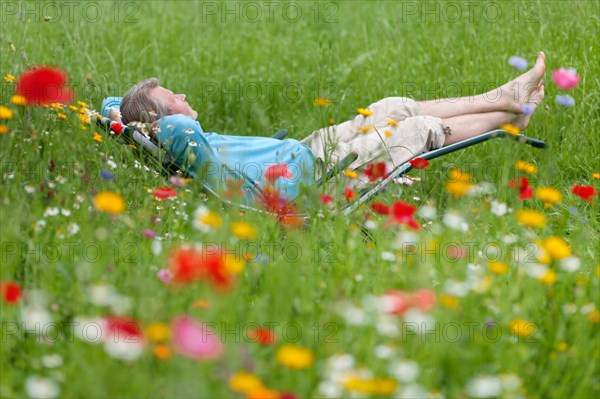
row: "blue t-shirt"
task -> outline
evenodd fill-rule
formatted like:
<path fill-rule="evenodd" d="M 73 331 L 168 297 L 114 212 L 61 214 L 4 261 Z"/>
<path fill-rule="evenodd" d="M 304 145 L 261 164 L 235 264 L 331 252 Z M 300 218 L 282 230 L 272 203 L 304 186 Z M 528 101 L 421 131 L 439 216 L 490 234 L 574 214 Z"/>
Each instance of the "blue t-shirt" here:
<path fill-rule="evenodd" d="M 204 133 L 198 122 L 184 115 L 178 114 L 161 118 L 158 122 L 160 131 L 155 134 L 159 142 L 173 157 L 176 164 L 191 175 L 199 179 L 211 189 L 218 193 L 243 190 L 244 203 L 252 204 L 260 198 L 261 191 L 268 187 L 274 187 L 284 199 L 293 200 L 297 198 L 302 185 L 313 185 L 315 181 L 314 156 L 308 147 L 293 139 L 280 140 L 267 137 L 256 137 L 221 135 L 214 133 Z M 270 175 L 276 179 L 270 184 L 265 176 L 268 168 L 277 165 L 287 165 L 287 171 L 279 166 L 275 166 L 275 173 Z"/>

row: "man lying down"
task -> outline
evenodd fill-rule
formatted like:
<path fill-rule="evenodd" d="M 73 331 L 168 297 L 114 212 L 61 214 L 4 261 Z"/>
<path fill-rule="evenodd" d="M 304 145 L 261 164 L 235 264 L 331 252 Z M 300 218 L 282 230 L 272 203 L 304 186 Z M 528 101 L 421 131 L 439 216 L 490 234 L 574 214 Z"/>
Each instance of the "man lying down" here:
<path fill-rule="evenodd" d="M 146 79 L 133 86 L 122 98 L 112 97 L 103 103 L 103 115 L 110 108 L 120 108 L 120 117 L 125 125 L 132 122 L 153 123 L 155 139 L 174 157 L 174 162 L 189 174 L 200 179 L 217 193 L 237 181 L 246 203 L 252 203 L 268 188 L 274 189 L 284 198 L 291 201 L 297 198 L 303 185 L 312 186 L 322 169 L 316 165 L 331 166 L 353 151 L 359 156 L 349 168 L 356 169 L 375 161 L 385 161 L 389 171 L 421 153 L 473 137 L 494 129 L 503 124 L 509 123 L 524 129 L 529 123 L 532 113 L 544 97 L 545 54 L 541 51 L 533 68 L 517 78 L 489 92 L 476 96 L 420 101 L 402 97 L 388 97 L 370 105 L 354 118 L 340 124 L 317 130 L 300 141 L 292 139 L 280 140 L 274 138 L 222 135 L 215 133 L 205 133 L 197 119 L 198 114 L 185 100 L 186 94 L 175 94 L 170 90 L 161 86 L 156 78 Z M 119 115 L 113 113 L 111 119 L 119 119 Z"/>

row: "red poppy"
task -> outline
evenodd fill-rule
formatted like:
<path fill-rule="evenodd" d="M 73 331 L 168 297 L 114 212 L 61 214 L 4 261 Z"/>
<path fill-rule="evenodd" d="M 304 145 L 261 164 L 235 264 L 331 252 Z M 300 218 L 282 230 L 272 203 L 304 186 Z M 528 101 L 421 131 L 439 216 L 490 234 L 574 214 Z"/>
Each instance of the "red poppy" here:
<path fill-rule="evenodd" d="M 420 158 L 416 158 L 409 161 L 413 168 L 418 169 L 424 169 L 431 164 L 425 159 L 423 158 L 418 157 Z"/>
<path fill-rule="evenodd" d="M 171 198 L 176 198 L 177 196 L 177 191 L 174 189 L 170 187 L 162 187 L 158 189 L 153 191 L 153 194 L 155 198 L 161 200 L 165 200 Z"/>
<path fill-rule="evenodd" d="M 414 230 L 419 230 L 421 226 L 419 224 L 414 218 L 414 214 L 417 208 L 410 204 L 400 201 L 398 201 L 393 204 L 389 214 L 392 221 L 399 224 L 404 224 L 413 229 Z"/>
<path fill-rule="evenodd" d="M 129 317 L 123 316 L 105 316 L 103 318 L 106 324 L 107 334 L 104 338 L 105 341 L 112 341 L 116 342 L 120 341 L 129 342 L 140 342 L 142 339 L 142 331 L 137 321 Z"/>
<path fill-rule="evenodd" d="M 284 392 L 280 394 L 279 399 L 298 399 L 298 397 L 294 394 L 290 392 Z"/>
<path fill-rule="evenodd" d="M 388 215 L 390 211 L 390 207 L 382 203 L 377 202 L 372 204 L 371 203 L 370 207 L 375 213 L 383 215 Z"/>
<path fill-rule="evenodd" d="M 224 260 L 225 256 L 220 250 L 215 252 L 205 252 L 192 248 L 177 248 L 171 252 L 169 259 L 170 270 L 173 275 L 173 283 L 192 283 L 201 280 L 207 280 L 214 284 L 216 287 L 225 288 L 229 286 L 231 282 L 231 277 L 227 270 Z"/>
<path fill-rule="evenodd" d="M 576 195 L 588 202 L 592 203 L 593 201 L 592 197 L 596 196 L 598 194 L 594 187 L 590 186 L 585 186 L 576 185 L 572 186 L 571 191 Z"/>
<path fill-rule="evenodd" d="M 22 297 L 22 290 L 20 286 L 16 283 L 8 281 L 10 282 L 0 282 L 0 293 L 5 303 L 10 304 L 8 305 L 13 305 L 19 302 Z"/>
<path fill-rule="evenodd" d="M 110 127 L 113 132 L 119 135 L 121 135 L 123 130 L 123 126 L 121 123 L 114 121 L 112 123 L 111 121 Z"/>
<path fill-rule="evenodd" d="M 352 200 L 355 198 L 355 194 L 354 190 L 350 189 L 351 188 L 346 188 L 344 191 L 344 195 L 347 200 Z"/>
<path fill-rule="evenodd" d="M 528 199 L 533 197 L 533 189 L 529 184 L 527 178 L 523 177 L 519 180 L 519 199 L 523 200 Z M 512 179 L 508 184 L 509 189 L 510 188 L 515 188 L 517 183 L 517 179 Z"/>
<path fill-rule="evenodd" d="M 273 330 L 268 328 L 258 327 L 260 328 L 255 328 L 250 330 L 248 334 L 248 338 L 255 342 L 256 342 L 262 345 L 269 345 L 273 344 L 278 340 Z"/>
<path fill-rule="evenodd" d="M 57 68 L 47 67 L 38 67 L 25 72 L 19 78 L 16 84 L 16 94 L 24 96 L 28 105 L 38 105 L 56 102 L 65 104 L 71 102 L 74 97 L 73 92 L 65 87 L 67 80 L 66 74 L 61 70 Z"/>
<path fill-rule="evenodd" d="M 293 175 L 288 169 L 288 164 L 278 164 L 276 165 L 272 165 L 268 167 L 265 173 L 265 177 L 269 183 L 274 184 L 279 177 L 283 177 L 285 179 L 289 179 L 293 177 Z"/>
<path fill-rule="evenodd" d="M 367 168 L 364 172 L 364 174 L 368 177 L 370 182 L 373 182 L 377 180 L 386 176 L 386 166 L 385 162 L 376 162 L 369 164 Z"/>
<path fill-rule="evenodd" d="M 298 213 L 295 208 L 292 202 L 288 200 L 281 195 L 279 191 L 271 187 L 266 187 L 263 191 L 263 195 L 261 201 L 263 208 L 269 212 L 276 214 L 280 220 L 287 216 L 294 215 Z"/>

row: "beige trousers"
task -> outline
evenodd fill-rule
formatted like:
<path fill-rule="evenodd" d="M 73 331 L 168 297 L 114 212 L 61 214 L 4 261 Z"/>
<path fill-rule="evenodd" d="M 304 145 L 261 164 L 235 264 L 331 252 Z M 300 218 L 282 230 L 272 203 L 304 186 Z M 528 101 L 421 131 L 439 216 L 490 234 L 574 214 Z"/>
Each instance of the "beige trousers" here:
<path fill-rule="evenodd" d="M 350 165 L 350 169 L 356 169 L 375 161 L 386 161 L 388 171 L 397 166 L 426 151 L 444 146 L 445 137 L 441 118 L 419 115 L 417 102 L 409 98 L 399 97 L 388 97 L 370 105 L 367 109 L 373 113 L 369 116 L 357 115 L 354 119 L 315 131 L 300 142 L 309 147 L 315 156 L 328 168 L 351 152 L 358 153 L 358 159 Z"/>

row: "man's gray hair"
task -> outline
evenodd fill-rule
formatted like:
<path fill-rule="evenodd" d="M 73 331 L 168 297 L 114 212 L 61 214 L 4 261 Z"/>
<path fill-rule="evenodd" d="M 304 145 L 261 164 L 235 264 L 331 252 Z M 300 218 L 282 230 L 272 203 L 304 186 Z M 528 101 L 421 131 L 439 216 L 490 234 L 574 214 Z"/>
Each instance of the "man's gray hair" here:
<path fill-rule="evenodd" d="M 122 123 L 127 124 L 131 122 L 139 122 L 150 123 L 170 114 L 169 113 L 167 106 L 160 102 L 152 100 L 149 95 L 151 90 L 160 86 L 158 78 L 149 78 L 138 83 L 128 90 L 124 96 L 121 103 L 120 110 L 122 119 Z"/>

